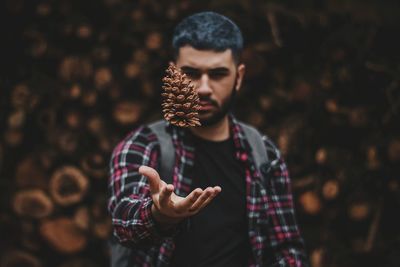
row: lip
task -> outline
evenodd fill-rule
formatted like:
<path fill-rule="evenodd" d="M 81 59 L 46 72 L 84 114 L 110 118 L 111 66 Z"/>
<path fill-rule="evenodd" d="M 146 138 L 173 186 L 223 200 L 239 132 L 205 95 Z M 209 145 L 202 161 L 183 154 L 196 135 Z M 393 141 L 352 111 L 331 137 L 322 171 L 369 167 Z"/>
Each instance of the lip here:
<path fill-rule="evenodd" d="M 215 107 L 209 102 L 202 102 L 198 103 L 200 104 L 200 110 L 203 111 L 207 111 L 212 109 Z"/>

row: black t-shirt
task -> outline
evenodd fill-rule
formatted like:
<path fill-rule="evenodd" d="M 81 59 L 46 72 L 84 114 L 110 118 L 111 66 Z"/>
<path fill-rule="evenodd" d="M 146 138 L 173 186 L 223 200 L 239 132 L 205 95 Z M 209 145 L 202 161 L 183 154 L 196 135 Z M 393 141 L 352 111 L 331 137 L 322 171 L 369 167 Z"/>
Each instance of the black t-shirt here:
<path fill-rule="evenodd" d="M 179 233 L 176 238 L 176 246 L 172 260 L 171 266 L 178 267 L 197 266 L 240 267 L 247 266 L 250 252 L 246 211 L 246 188 L 244 168 L 241 162 L 236 159 L 233 141 L 231 138 L 220 142 L 209 141 L 192 136 L 196 148 L 194 168 L 188 172 L 193 181 L 192 189 L 219 185 L 223 190 L 214 198 L 212 202 L 197 214 L 190 218 L 186 228 Z"/>

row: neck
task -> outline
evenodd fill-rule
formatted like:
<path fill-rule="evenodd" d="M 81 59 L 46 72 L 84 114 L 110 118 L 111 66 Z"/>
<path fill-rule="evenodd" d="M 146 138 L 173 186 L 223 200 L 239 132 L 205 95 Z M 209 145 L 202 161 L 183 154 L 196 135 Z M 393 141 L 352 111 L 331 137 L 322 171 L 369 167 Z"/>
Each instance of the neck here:
<path fill-rule="evenodd" d="M 228 139 L 230 134 L 229 127 L 229 123 L 228 116 L 225 116 L 221 121 L 213 125 L 207 126 L 194 127 L 190 128 L 191 132 L 195 135 L 204 139 L 212 141 L 222 141 Z"/>

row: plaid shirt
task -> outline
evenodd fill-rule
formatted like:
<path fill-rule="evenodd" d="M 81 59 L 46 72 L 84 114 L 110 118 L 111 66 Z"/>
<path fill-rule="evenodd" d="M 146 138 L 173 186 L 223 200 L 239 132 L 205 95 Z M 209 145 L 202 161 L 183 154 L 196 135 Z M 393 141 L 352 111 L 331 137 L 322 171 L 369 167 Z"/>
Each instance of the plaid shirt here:
<path fill-rule="evenodd" d="M 121 142 L 115 147 L 110 164 L 109 198 L 108 209 L 112 216 L 112 222 L 116 238 L 123 244 L 132 248 L 132 260 L 135 266 L 168 266 L 175 246 L 173 238 L 183 223 L 167 231 L 161 229 L 152 216 L 151 211 L 152 200 L 147 178 L 138 173 L 138 169 L 142 164 L 159 170 L 160 145 L 154 133 L 148 127 L 143 126 L 132 132 Z M 253 253 L 253 257 L 249 261 L 249 266 L 291 266 L 295 267 L 308 266 L 303 243 L 295 218 L 292 196 L 290 189 L 290 180 L 287 168 L 277 148 L 268 138 L 264 137 L 264 141 L 269 155 L 274 156 L 273 165 L 267 179 L 262 179 L 259 170 L 255 166 L 250 147 L 240 126 L 234 118 L 230 115 L 230 131 L 234 141 L 237 159 L 245 163 L 246 196 L 248 223 L 248 234 Z M 175 151 L 175 161 L 173 181 L 176 195 L 186 196 L 192 191 L 191 180 L 185 173 L 194 165 L 195 151 L 193 147 L 185 136 L 186 130 L 168 124 L 167 131 L 171 134 Z"/>

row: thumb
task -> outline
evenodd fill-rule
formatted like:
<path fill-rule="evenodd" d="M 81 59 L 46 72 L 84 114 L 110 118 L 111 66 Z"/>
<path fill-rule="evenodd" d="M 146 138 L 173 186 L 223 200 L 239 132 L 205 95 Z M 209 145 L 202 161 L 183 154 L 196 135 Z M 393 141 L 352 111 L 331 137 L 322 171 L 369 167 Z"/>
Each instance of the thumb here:
<path fill-rule="evenodd" d="M 142 165 L 139 169 L 139 173 L 147 177 L 150 186 L 150 190 L 152 194 L 158 193 L 160 189 L 159 190 L 160 186 L 159 186 L 161 181 L 160 177 L 157 171 L 154 169 L 150 167 Z"/>

